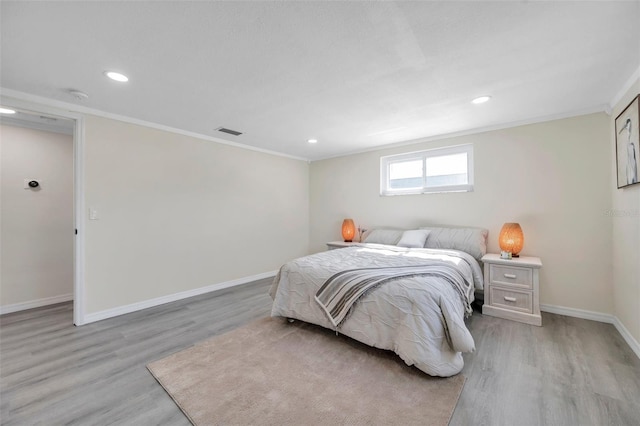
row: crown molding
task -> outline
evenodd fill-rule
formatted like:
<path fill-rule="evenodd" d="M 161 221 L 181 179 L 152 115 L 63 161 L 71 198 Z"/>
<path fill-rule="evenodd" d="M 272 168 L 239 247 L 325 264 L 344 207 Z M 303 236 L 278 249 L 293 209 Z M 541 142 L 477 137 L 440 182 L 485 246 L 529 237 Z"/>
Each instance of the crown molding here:
<path fill-rule="evenodd" d="M 578 110 L 536 117 L 528 119 L 469 129 L 461 131 L 377 146 L 338 154 L 315 158 L 306 158 L 229 141 L 222 139 L 164 125 L 106 112 L 99 110 L 9 89 L 0 88 L 0 97 L 5 97 L 61 109 L 71 112 L 98 116 L 178 134 L 204 140 L 276 156 L 302 161 L 309 163 L 354 155 L 404 146 L 453 138 L 528 125 L 602 112 L 611 115 L 612 106 L 619 101 L 640 76 L 640 69 L 639 67 L 629 79 L 623 88 L 609 104 L 604 104 Z"/>
<path fill-rule="evenodd" d="M 117 114 L 110 113 L 100 110 L 83 106 L 17 91 L 10 89 L 0 88 L 0 95 L 3 105 L 12 106 L 11 99 L 32 103 L 76 113 L 95 115 L 100 117 L 142 126 L 190 137 L 248 150 L 301 161 L 309 161 L 309 159 L 279 152 L 230 141 L 194 132 L 134 118 Z"/>
<path fill-rule="evenodd" d="M 448 139 L 499 130 L 563 119 L 596 113 L 606 112 L 609 107 L 608 103 L 592 107 L 568 112 L 555 114 L 489 126 L 474 128 L 462 131 L 437 135 L 384 145 L 350 152 L 312 159 L 311 162 L 321 161 L 329 159 L 349 156 L 364 153 L 389 149 L 405 146 Z"/>
<path fill-rule="evenodd" d="M 0 123 L 9 125 L 19 127 L 42 131 L 55 133 L 68 135 L 73 136 L 73 128 L 67 128 L 51 124 L 17 119 L 10 116 L 2 116 L 0 119 Z"/>
<path fill-rule="evenodd" d="M 609 103 L 608 108 L 609 106 L 609 111 L 612 111 L 615 107 L 622 99 L 624 96 L 640 77 L 640 65 L 635 71 L 628 79 L 617 94 L 613 98 Z M 610 115 L 612 112 L 607 113 Z"/>

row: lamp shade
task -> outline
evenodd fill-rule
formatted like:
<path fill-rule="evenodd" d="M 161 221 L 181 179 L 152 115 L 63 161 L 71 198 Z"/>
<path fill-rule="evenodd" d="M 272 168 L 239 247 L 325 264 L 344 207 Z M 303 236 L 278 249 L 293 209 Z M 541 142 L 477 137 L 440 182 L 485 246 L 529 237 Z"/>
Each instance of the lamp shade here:
<path fill-rule="evenodd" d="M 345 242 L 352 242 L 355 234 L 356 229 L 355 226 L 354 221 L 351 219 L 344 219 L 342 226 L 342 235 Z"/>
<path fill-rule="evenodd" d="M 502 228 L 499 235 L 499 245 L 502 251 L 510 252 L 513 257 L 518 257 L 520 251 L 522 250 L 524 242 L 524 237 L 522 229 L 518 223 L 505 223 Z"/>

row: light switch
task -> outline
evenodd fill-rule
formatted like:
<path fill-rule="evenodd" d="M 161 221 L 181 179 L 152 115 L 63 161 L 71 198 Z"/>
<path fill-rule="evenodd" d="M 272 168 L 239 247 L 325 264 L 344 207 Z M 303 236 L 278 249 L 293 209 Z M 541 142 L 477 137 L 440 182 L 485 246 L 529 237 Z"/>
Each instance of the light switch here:
<path fill-rule="evenodd" d="M 98 212 L 97 210 L 93 208 L 89 208 L 89 219 L 92 220 L 98 220 L 99 218 Z"/>

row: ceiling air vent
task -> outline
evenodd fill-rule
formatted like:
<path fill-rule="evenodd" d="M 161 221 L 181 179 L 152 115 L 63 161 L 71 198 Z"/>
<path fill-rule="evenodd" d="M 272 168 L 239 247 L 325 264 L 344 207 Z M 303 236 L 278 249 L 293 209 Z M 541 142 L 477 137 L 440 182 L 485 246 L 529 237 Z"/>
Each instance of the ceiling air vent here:
<path fill-rule="evenodd" d="M 242 134 L 242 132 L 237 131 L 229 129 L 222 127 L 220 127 L 215 130 L 222 132 L 236 136 L 238 136 Z"/>

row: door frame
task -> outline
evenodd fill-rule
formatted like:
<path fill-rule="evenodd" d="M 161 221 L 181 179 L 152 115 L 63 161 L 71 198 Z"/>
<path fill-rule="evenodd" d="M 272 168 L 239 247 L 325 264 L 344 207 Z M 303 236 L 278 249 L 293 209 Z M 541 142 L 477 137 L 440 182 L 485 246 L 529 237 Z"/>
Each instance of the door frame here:
<path fill-rule="evenodd" d="M 7 96 L 0 96 L 0 102 L 2 106 L 30 113 L 38 114 L 67 119 L 74 121 L 73 144 L 73 195 L 74 225 L 76 232 L 74 236 L 74 248 L 73 323 L 77 326 L 85 324 L 85 235 L 86 224 L 84 182 L 85 184 L 84 163 L 85 127 L 83 114 L 69 110 L 65 108 L 45 105 L 41 103 Z"/>

